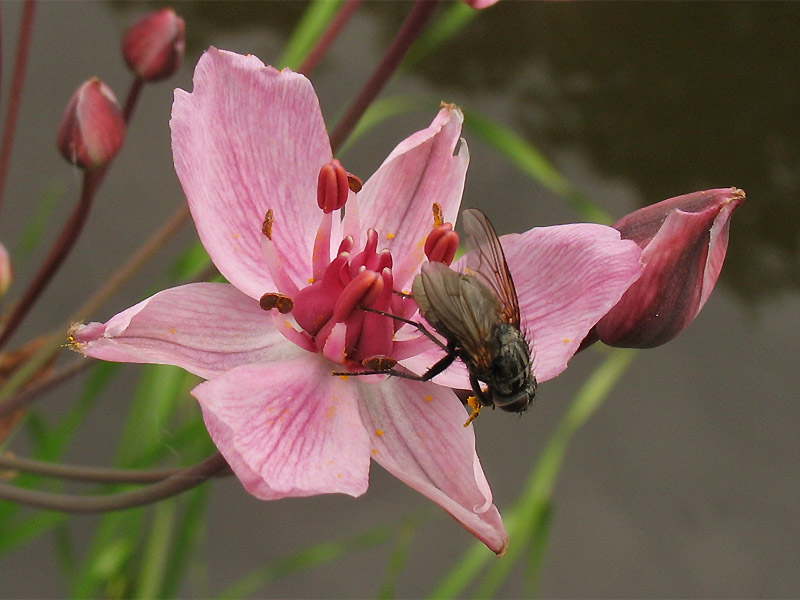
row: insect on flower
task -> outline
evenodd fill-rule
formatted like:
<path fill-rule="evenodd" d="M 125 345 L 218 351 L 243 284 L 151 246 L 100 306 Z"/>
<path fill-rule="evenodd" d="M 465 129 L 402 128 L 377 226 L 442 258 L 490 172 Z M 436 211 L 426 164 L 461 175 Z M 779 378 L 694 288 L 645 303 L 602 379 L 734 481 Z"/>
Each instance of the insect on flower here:
<path fill-rule="evenodd" d="M 421 314 L 446 341 L 446 346 L 420 323 L 390 315 L 414 326 L 446 351 L 446 355 L 420 376 L 388 367 L 385 356 L 375 361 L 364 361 L 369 373 L 386 373 L 410 379 L 429 380 L 446 369 L 459 357 L 467 367 L 474 396 L 468 400 L 474 411 L 465 425 L 475 419 L 483 406 L 494 406 L 509 412 L 523 412 L 535 397 L 537 382 L 532 370 L 533 362 L 530 344 L 521 330 L 519 304 L 514 284 L 498 237 L 488 218 L 479 210 L 471 209 L 463 212 L 464 224 L 470 248 L 465 272 L 460 273 L 439 262 L 427 262 L 413 281 L 412 293 Z M 487 385 L 486 389 L 481 388 L 481 381 Z"/>

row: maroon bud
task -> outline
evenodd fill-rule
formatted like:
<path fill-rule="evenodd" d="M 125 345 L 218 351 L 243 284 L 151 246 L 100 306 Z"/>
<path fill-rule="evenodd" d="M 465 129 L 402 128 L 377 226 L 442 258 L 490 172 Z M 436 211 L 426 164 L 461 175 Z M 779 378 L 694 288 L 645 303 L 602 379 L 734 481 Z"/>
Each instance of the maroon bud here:
<path fill-rule="evenodd" d="M 80 86 L 68 103 L 57 136 L 57 145 L 63 156 L 70 162 L 84 169 L 92 169 L 107 165 L 117 154 L 121 148 L 125 137 L 125 122 L 115 96 L 111 89 L 97 78 L 92 78 Z"/>
<path fill-rule="evenodd" d="M 156 81 L 171 76 L 181 65 L 185 50 L 185 23 L 170 7 L 143 16 L 127 29 L 122 39 L 122 51 L 128 67 L 140 78 L 145 81 Z"/>
<path fill-rule="evenodd" d="M 697 192 L 669 199 L 633 212 L 613 225 L 621 234 L 621 238 L 635 241 L 643 250 L 641 257 L 644 268 L 641 276 L 626 292 L 614 308 L 599 321 L 594 332 L 606 344 L 619 347 L 652 348 L 670 341 L 692 322 L 706 302 L 718 279 L 727 250 L 729 226 L 732 213 L 745 199 L 745 192 L 734 187 Z"/>

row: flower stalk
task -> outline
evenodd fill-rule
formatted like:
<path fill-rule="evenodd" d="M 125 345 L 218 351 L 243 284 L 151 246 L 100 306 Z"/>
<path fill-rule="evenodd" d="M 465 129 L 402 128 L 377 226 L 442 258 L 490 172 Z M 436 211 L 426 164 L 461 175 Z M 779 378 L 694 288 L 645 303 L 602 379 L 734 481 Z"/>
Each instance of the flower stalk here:
<path fill-rule="evenodd" d="M 347 111 L 337 124 L 330 136 L 331 147 L 335 153 L 351 133 L 369 106 L 375 99 L 397 69 L 413 43 L 421 34 L 431 17 L 439 0 L 417 0 L 380 62 L 358 95 L 353 101 Z"/>

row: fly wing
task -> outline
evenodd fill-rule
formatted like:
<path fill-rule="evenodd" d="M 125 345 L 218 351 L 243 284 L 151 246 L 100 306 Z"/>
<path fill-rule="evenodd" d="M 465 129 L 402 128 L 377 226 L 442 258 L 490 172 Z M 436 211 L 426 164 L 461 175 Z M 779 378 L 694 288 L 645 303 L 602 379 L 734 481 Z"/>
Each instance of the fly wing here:
<path fill-rule="evenodd" d="M 486 216 L 481 211 L 474 209 L 468 209 L 463 212 L 463 220 L 464 228 L 468 235 L 467 272 L 475 275 L 484 285 L 488 287 L 496 294 L 506 321 L 519 329 L 520 323 L 520 313 L 517 295 L 511 274 L 508 268 L 502 247 L 494 228 Z"/>
<path fill-rule="evenodd" d="M 491 356 L 487 354 L 488 342 L 491 338 L 494 326 L 500 322 L 501 308 L 492 291 L 474 277 L 458 273 L 440 262 L 424 263 L 420 274 L 414 279 L 413 294 L 422 315 L 437 331 L 449 340 L 456 342 L 478 368 L 485 371 L 491 364 Z"/>

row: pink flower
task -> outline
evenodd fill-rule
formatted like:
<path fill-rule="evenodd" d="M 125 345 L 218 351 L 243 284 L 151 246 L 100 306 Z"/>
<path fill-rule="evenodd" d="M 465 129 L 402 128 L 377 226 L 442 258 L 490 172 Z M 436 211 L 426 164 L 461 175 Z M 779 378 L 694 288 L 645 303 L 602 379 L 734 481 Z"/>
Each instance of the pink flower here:
<path fill-rule="evenodd" d="M 333 159 L 324 123 L 311 83 L 301 75 L 264 66 L 257 58 L 211 49 L 201 58 L 195 72 L 193 93 L 176 90 L 171 125 L 175 164 L 203 244 L 229 284 L 198 283 L 165 290 L 103 323 L 76 326 L 70 334 L 74 348 L 104 360 L 175 364 L 208 380 L 193 389 L 213 440 L 249 492 L 263 500 L 337 492 L 358 496 L 367 490 L 370 458 L 440 505 L 497 554 L 504 551 L 508 538 L 476 453 L 473 427 L 463 427 L 467 412 L 449 386 L 469 387 L 465 371 L 455 365 L 435 379 L 440 384 L 384 376 L 334 377 L 331 372 L 360 368 L 360 361 L 381 355 L 395 358 L 419 374 L 441 357 L 441 351 L 409 325 L 359 307 L 368 306 L 413 318 L 417 306 L 393 292 L 408 290 L 424 259 L 425 241 L 434 226 L 432 207 L 438 203 L 446 221 L 456 222 L 468 161 L 467 145 L 460 138 L 462 114 L 455 106 L 443 106 L 430 126 L 401 142 L 356 195 L 357 182 Z M 639 248 L 608 227 L 584 224 L 537 229 L 503 238 L 509 264 L 515 276 L 526 330 L 533 338 L 540 382 L 560 374 L 590 327 L 613 306 L 639 274 Z"/>
<path fill-rule="evenodd" d="M 605 344 L 622 347 L 652 348 L 670 341 L 693 321 L 708 299 L 719 277 L 727 251 L 729 226 L 733 211 L 745 200 L 745 192 L 735 188 L 723 188 L 685 194 L 640 209 L 624 217 L 613 225 L 625 239 L 633 240 L 643 249 L 642 261 L 645 266 L 642 276 L 625 294 L 618 304 L 597 324 L 596 334 Z"/>

